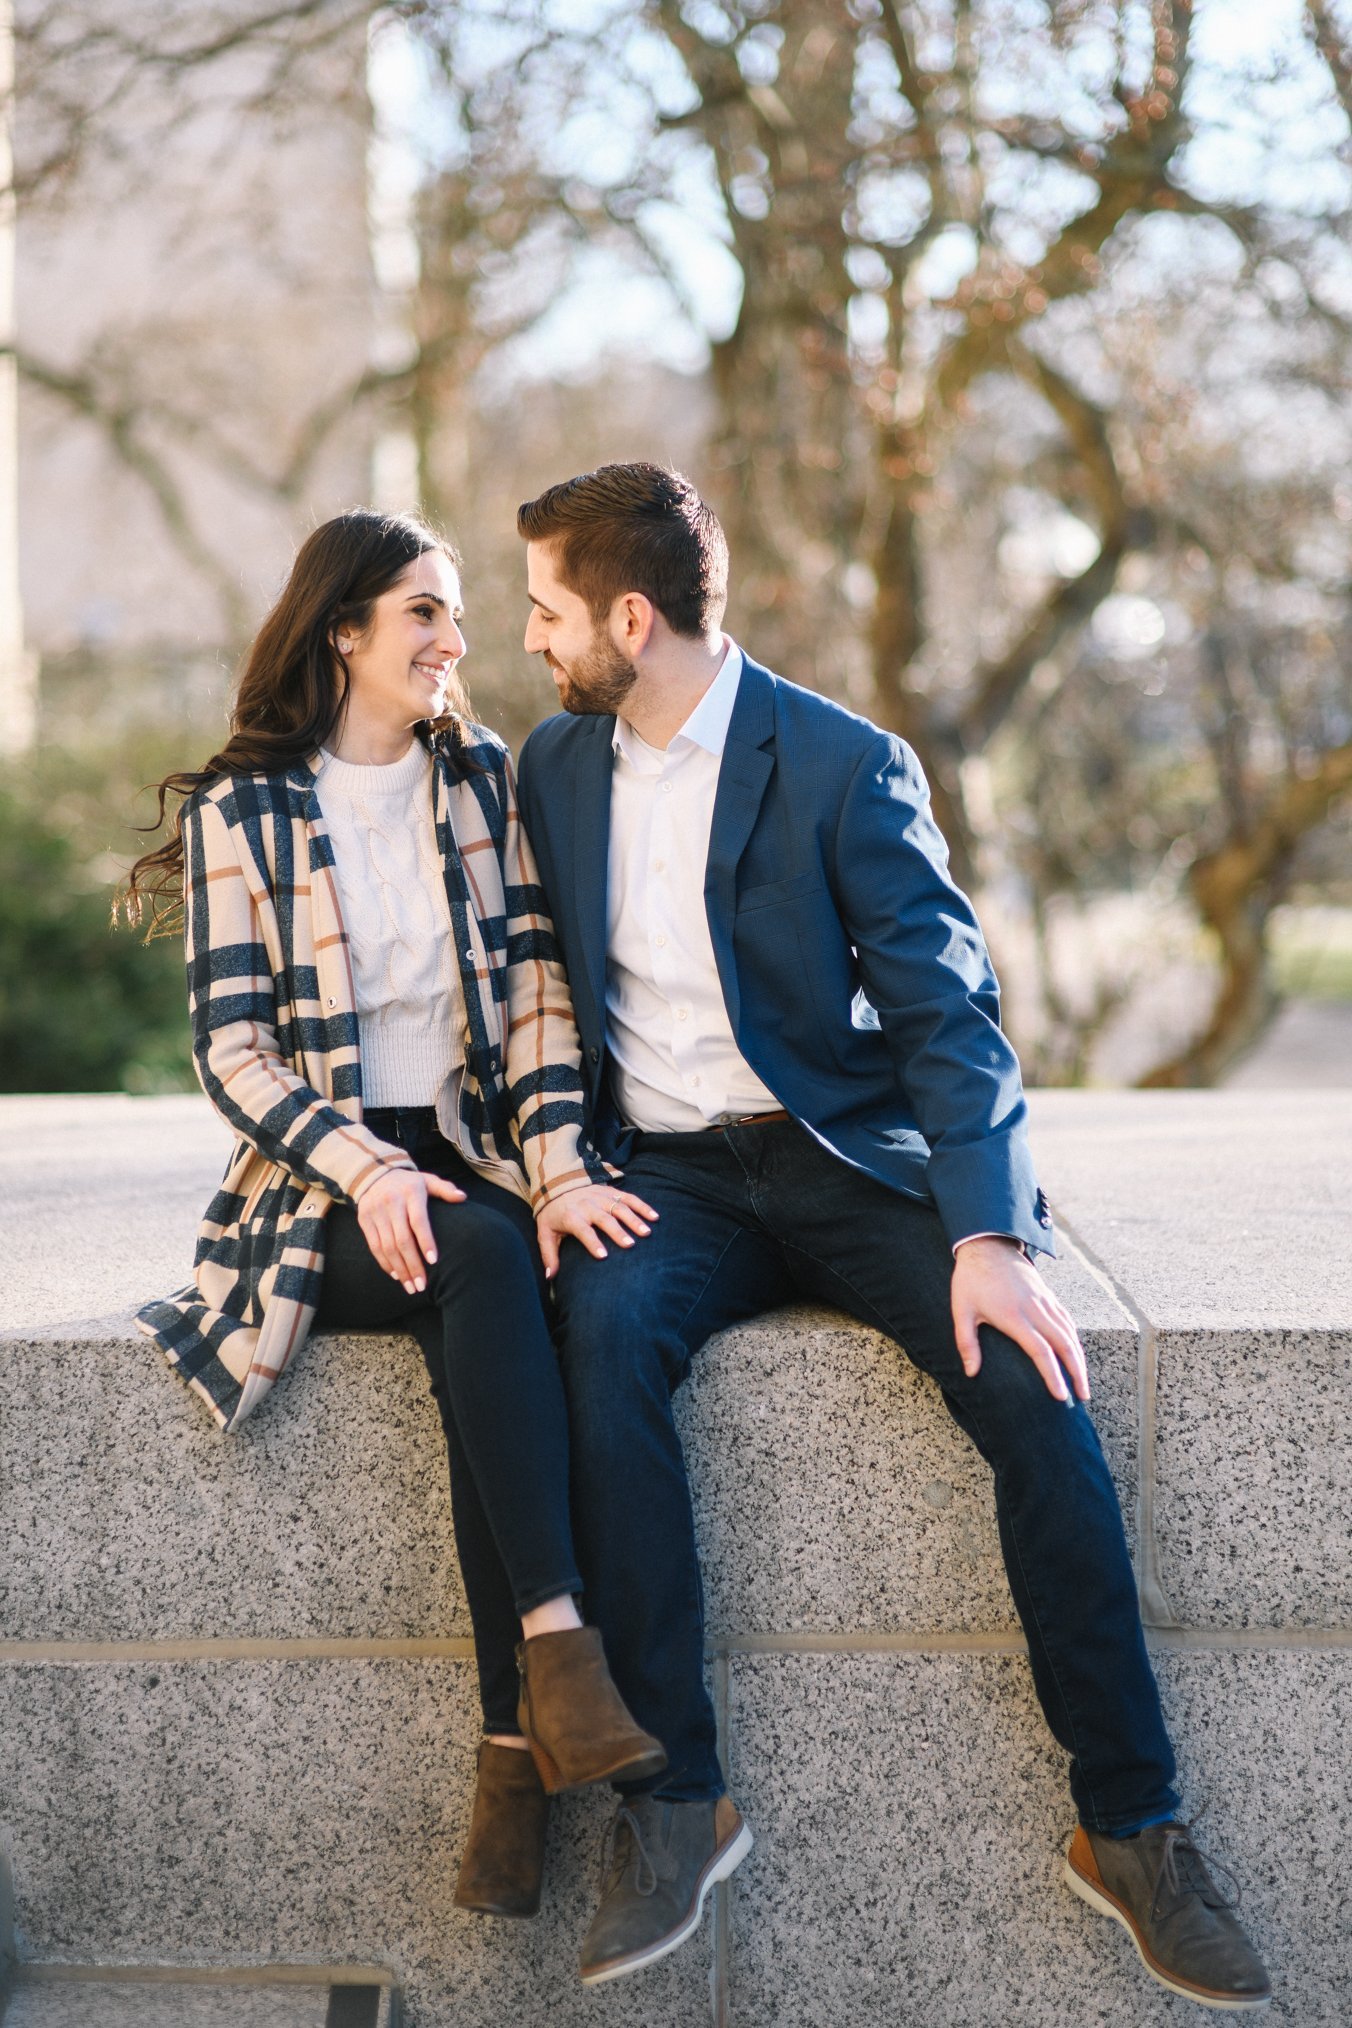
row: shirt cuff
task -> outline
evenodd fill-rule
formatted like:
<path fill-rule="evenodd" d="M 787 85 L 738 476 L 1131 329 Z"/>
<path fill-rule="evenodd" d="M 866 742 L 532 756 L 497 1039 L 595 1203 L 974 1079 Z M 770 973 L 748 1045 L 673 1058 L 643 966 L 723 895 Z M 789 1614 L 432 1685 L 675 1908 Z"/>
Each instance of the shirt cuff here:
<path fill-rule="evenodd" d="M 1009 1240 L 1019 1248 L 1026 1256 L 1027 1250 L 1025 1244 L 1014 1235 L 1006 1233 L 994 1232 L 980 1232 L 966 1235 L 961 1239 L 953 1244 L 952 1251 L 955 1257 L 960 1247 L 975 1239 L 994 1237 Z"/>

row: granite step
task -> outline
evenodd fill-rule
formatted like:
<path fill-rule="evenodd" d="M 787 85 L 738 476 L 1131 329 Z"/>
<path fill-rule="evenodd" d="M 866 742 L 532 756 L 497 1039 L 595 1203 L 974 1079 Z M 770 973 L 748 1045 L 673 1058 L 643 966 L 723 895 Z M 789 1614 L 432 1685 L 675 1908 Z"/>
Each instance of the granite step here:
<path fill-rule="evenodd" d="M 19 1971 L 6 1997 L 0 1994 L 0 2021 L 4 2028 L 399 2028 L 398 1994 L 390 1981 L 363 1973 L 350 1980 L 336 1982 L 332 1973 L 259 1980 L 228 1973 L 188 1975 L 180 1971 L 140 1972 L 118 1968 L 25 1967 Z"/>

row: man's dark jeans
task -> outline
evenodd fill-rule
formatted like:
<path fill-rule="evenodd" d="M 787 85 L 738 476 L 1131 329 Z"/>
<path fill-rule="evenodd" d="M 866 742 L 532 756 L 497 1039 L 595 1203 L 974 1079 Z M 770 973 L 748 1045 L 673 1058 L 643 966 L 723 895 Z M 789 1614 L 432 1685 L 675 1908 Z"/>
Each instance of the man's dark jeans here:
<path fill-rule="evenodd" d="M 688 1485 L 670 1401 L 697 1350 L 721 1327 L 798 1298 L 826 1301 L 892 1337 L 940 1387 L 947 1409 L 992 1468 L 1005 1567 L 1028 1644 L 1035 1687 L 1052 1733 L 1071 1756 L 1071 1788 L 1083 1822 L 1110 1831 L 1175 1808 L 1174 1763 L 1144 1642 L 1117 1496 L 1086 1408 L 1053 1399 L 1029 1358 L 1009 1337 L 982 1326 L 983 1367 L 969 1380 L 958 1357 L 950 1315 L 951 1250 L 933 1205 L 900 1196 L 833 1157 L 795 1122 L 713 1132 L 640 1136 L 623 1182 L 661 1213 L 652 1237 L 601 1261 L 566 1243 L 556 1290 L 572 1446 L 574 1536 L 591 1620 L 600 1626 L 615 1679 L 637 1720 L 664 1741 L 670 1766 L 650 1787 L 687 1800 L 721 1793 L 713 1710 L 704 1684 L 702 1601 Z"/>
<path fill-rule="evenodd" d="M 476 1174 L 438 1130 L 430 1108 L 367 1110 L 366 1123 L 380 1138 L 403 1146 L 421 1169 L 443 1176 L 466 1192 L 463 1204 L 429 1198 L 428 1209 L 439 1257 L 427 1271 L 427 1291 L 412 1295 L 377 1265 L 351 1206 L 336 1205 L 329 1214 L 318 1327 L 332 1329 L 404 1328 L 413 1333 L 422 1349 L 447 1442 L 456 1543 L 474 1630 L 485 1731 L 515 1733 L 518 1679 L 515 1658 L 520 1615 L 552 1597 L 580 1591 L 569 1524 L 567 1415 L 547 1314 L 546 1291 L 532 1214 L 522 1198 Z"/>

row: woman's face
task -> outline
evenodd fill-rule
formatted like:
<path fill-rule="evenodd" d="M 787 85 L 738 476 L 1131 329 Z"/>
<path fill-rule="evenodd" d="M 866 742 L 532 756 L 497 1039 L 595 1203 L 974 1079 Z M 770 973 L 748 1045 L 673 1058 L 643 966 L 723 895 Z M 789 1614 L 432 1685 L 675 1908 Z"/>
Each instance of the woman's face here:
<path fill-rule="evenodd" d="M 392 586 L 377 599 L 366 631 L 356 635 L 339 626 L 335 639 L 349 670 L 351 703 L 363 714 L 392 725 L 411 725 L 443 714 L 448 680 L 467 647 L 458 623 L 463 615 L 459 576 L 449 558 L 440 550 L 428 550 L 412 561 Z"/>

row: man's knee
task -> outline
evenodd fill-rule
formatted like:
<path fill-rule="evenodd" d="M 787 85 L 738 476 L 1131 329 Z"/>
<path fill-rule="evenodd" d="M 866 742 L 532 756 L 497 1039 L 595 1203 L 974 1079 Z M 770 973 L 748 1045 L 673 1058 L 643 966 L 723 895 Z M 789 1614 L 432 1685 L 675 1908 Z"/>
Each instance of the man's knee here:
<path fill-rule="evenodd" d="M 1069 1375 L 1064 1375 L 1069 1396 L 1066 1401 L 1054 1396 L 1037 1365 L 1015 1340 L 990 1326 L 981 1326 L 979 1334 L 982 1351 L 982 1365 L 972 1389 L 972 1406 L 988 1436 L 1018 1445 L 1028 1444 L 1044 1455 L 1064 1442 L 1076 1448 L 1087 1442 L 1096 1445 L 1092 1422 L 1082 1405 L 1074 1397 Z"/>
<path fill-rule="evenodd" d="M 600 1417 L 614 1419 L 624 1401 L 644 1397 L 665 1400 L 685 1369 L 686 1351 L 661 1292 L 634 1256 L 613 1247 L 605 1260 L 597 1260 L 575 1244 L 565 1246 L 555 1290 L 558 1324 L 556 1339 L 574 1416 L 596 1412 Z"/>

